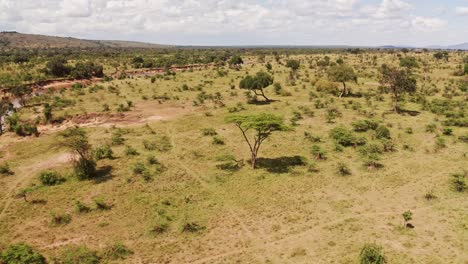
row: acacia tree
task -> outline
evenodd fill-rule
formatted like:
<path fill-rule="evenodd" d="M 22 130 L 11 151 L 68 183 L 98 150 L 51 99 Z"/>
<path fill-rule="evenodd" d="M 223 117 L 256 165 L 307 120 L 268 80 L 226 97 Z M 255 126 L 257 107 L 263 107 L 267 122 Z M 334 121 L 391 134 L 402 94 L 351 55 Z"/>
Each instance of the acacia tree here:
<path fill-rule="evenodd" d="M 384 87 L 389 88 L 393 96 L 393 111 L 398 114 L 398 100 L 400 95 L 404 93 L 412 93 L 416 92 L 416 84 L 417 84 L 416 80 L 408 69 L 400 69 L 391 67 L 384 64 L 380 70 L 381 75 L 380 80 L 380 84 Z"/>
<path fill-rule="evenodd" d="M 254 76 L 248 75 L 241 80 L 239 86 L 242 89 L 246 89 L 252 91 L 256 96 L 260 96 L 264 97 L 266 101 L 270 101 L 270 99 L 265 96 L 263 89 L 266 88 L 272 84 L 273 84 L 273 77 L 267 73 L 262 71 L 260 71 Z"/>
<path fill-rule="evenodd" d="M 347 96 L 349 92 L 346 85 L 346 82 L 351 81 L 357 82 L 357 76 L 355 73 L 353 68 L 347 65 L 343 64 L 339 65 L 340 64 L 333 66 L 328 70 L 328 76 L 331 81 L 337 82 L 341 82 L 343 85 L 343 90 L 340 95 L 340 99 L 342 96 Z"/>
<path fill-rule="evenodd" d="M 61 135 L 63 139 L 61 142 L 63 146 L 65 146 L 77 154 L 77 158 L 74 159 L 73 162 L 75 173 L 80 180 L 88 179 L 94 177 L 96 173 L 96 163 L 94 160 L 92 153 L 92 148 L 88 141 L 88 138 L 85 131 L 83 129 L 75 127 L 76 128 L 70 128 L 62 132 Z"/>
<path fill-rule="evenodd" d="M 258 158 L 258 154 L 260 147 L 264 140 L 268 138 L 273 132 L 278 131 L 286 131 L 288 128 L 285 126 L 283 118 L 272 114 L 264 113 L 263 114 L 253 115 L 235 115 L 227 117 L 226 120 L 229 123 L 234 123 L 241 131 L 244 138 L 250 149 L 251 153 L 251 165 L 252 169 L 255 169 L 256 162 Z M 247 135 L 248 131 L 253 131 L 253 139 L 249 139 Z"/>

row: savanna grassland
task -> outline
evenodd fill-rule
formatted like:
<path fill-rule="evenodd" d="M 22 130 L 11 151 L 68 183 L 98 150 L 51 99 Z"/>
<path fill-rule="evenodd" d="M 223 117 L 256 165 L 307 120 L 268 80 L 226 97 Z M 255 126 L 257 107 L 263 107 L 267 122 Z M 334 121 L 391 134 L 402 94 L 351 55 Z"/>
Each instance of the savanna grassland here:
<path fill-rule="evenodd" d="M 214 54 L 210 60 L 188 60 L 181 64 L 205 63 L 203 67 L 171 68 L 170 51 L 158 62 L 152 53 L 125 51 L 126 55 L 95 58 L 93 67 L 101 66 L 100 79 L 89 83 L 18 90 L 20 86 L 49 78 L 53 71 L 41 71 L 54 56 L 38 56 L 29 79 L 11 73 L 28 71 L 23 62 L 4 62 L 1 71 L 2 76 L 17 76 L 15 80 L 5 80 L 5 95 L 19 94 L 22 107 L 5 117 L 5 131 L 0 137 L 0 250 L 5 264 L 10 252 L 36 252 L 36 263 L 43 263 L 39 254 L 49 263 L 467 263 L 468 201 L 466 196 L 468 124 L 467 106 L 468 72 L 466 52 L 449 52 L 393 50 L 254 50 L 203 51 L 183 49 L 182 54 Z M 264 136 L 254 168 L 251 163 L 252 154 L 238 126 L 241 121 L 251 125 L 245 134 L 252 143 L 256 136 Z M 156 60 L 152 67 L 166 67 L 161 73 L 130 75 L 125 71 L 133 68 L 146 69 L 144 62 Z M 83 160 L 94 163 L 95 170 L 77 170 Z M 362 262 L 366 255 L 380 256 L 380 262 Z M 255 134 L 255 129 L 266 124 L 271 125 L 265 134 Z M 76 69 L 81 57 L 72 57 L 66 63 Z M 31 248 L 11 248 L 20 242 Z M 398 90 L 396 106 L 392 90 Z M 93 55 L 84 59 L 92 62 Z"/>

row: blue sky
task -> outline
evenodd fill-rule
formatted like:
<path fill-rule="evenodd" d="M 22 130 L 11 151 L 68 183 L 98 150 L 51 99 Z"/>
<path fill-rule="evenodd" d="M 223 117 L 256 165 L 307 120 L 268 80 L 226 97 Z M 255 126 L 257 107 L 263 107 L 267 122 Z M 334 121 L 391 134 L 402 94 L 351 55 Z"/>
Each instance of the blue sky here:
<path fill-rule="evenodd" d="M 186 45 L 375 45 L 411 45 L 415 46 L 456 44 L 468 41 L 468 0 L 437 1 L 433 0 L 264 0 L 0 0 L 0 30 L 15 30 L 19 32 L 98 39 L 115 39 L 144 41 L 158 43 Z"/>

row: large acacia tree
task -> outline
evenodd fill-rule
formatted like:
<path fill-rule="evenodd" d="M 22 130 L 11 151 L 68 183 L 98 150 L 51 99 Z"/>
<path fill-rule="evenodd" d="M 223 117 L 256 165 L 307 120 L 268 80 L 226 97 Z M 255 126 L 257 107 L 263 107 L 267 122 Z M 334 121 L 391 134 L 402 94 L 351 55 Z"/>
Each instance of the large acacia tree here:
<path fill-rule="evenodd" d="M 266 101 L 270 101 L 270 99 L 265 96 L 263 89 L 269 86 L 274 83 L 273 82 L 274 80 L 272 76 L 265 72 L 261 71 L 257 73 L 254 76 L 248 75 L 241 80 L 239 86 L 242 89 L 246 89 L 252 91 L 257 96 L 262 96 Z"/>
<path fill-rule="evenodd" d="M 398 114 L 398 100 L 400 95 L 404 93 L 412 93 L 416 92 L 416 87 L 417 82 L 408 69 L 400 69 L 388 66 L 384 64 L 380 70 L 381 75 L 380 80 L 380 84 L 384 87 L 388 89 L 393 95 L 393 111 Z"/>
<path fill-rule="evenodd" d="M 328 77 L 331 81 L 336 82 L 341 82 L 343 85 L 343 90 L 340 95 L 340 99 L 342 96 L 347 96 L 349 92 L 347 86 L 346 87 L 346 82 L 352 81 L 357 82 L 357 76 L 355 73 L 353 68 L 347 65 L 343 64 L 337 64 L 339 65 L 332 66 L 328 71 Z"/>
<path fill-rule="evenodd" d="M 282 117 L 271 114 L 263 113 L 264 114 L 252 115 L 238 115 L 228 116 L 225 120 L 229 123 L 233 123 L 239 128 L 243 135 L 244 139 L 248 145 L 251 153 L 251 166 L 254 170 L 258 157 L 258 153 L 261 145 L 273 132 L 278 131 L 284 131 L 288 129 L 285 125 Z M 249 139 L 248 135 L 249 131 L 253 131 L 251 139 Z"/>

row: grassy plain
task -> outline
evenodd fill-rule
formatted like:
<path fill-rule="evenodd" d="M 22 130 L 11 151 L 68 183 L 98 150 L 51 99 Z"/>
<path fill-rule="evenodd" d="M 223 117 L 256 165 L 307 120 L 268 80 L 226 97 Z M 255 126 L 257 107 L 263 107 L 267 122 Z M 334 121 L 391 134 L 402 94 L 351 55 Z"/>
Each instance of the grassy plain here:
<path fill-rule="evenodd" d="M 0 138 L 1 163 L 8 162 L 15 175 L 0 176 L 0 249 L 14 242 L 27 242 L 51 260 L 71 245 L 83 245 L 100 252 L 119 241 L 134 252 L 123 259 L 101 258 L 103 263 L 357 263 L 360 250 L 365 243 L 376 243 L 383 247 L 389 263 L 466 263 L 468 235 L 467 195 L 453 190 L 452 175 L 467 169 L 467 145 L 458 138 L 468 134 L 467 127 L 452 127 L 453 135 L 442 135 L 445 117 L 429 111 L 413 96 L 405 96 L 401 106 L 406 110 L 415 111 L 416 115 L 392 113 L 390 95 L 380 95 L 377 67 L 383 63 L 398 65 L 398 54 L 366 53 L 362 54 L 328 54 L 332 62 L 340 57 L 355 69 L 359 77 L 357 83 L 347 83 L 353 93 L 365 96 L 340 98 L 317 90 L 317 81 L 326 78 L 326 69 L 314 65 L 324 55 L 302 55 L 290 57 L 301 60 L 302 65 L 294 82 L 289 79 L 290 70 L 277 62 L 269 55 L 265 59 L 272 64 L 272 74 L 283 90 L 276 95 L 272 86 L 265 91 L 274 101 L 268 104 L 248 104 L 244 92 L 237 87 L 245 73 L 253 74 L 266 68 L 253 57 L 240 70 L 208 68 L 201 70 L 178 72 L 173 76 L 159 78 L 152 84 L 150 77 L 134 77 L 102 83 L 83 88 L 51 92 L 47 96 L 72 100 L 74 104 L 54 108 L 53 115 L 67 119 L 63 124 L 40 126 L 40 137 L 20 138 L 9 132 Z M 389 128 L 395 151 L 380 154 L 382 168 L 367 167 L 359 147 L 347 147 L 339 151 L 329 135 L 331 129 L 342 125 L 352 131 L 352 123 L 364 119 L 373 119 Z M 72 174 L 69 151 L 60 145 L 57 134 L 72 125 L 83 126 L 93 147 L 111 143 L 115 158 L 97 161 L 103 176 L 97 180 L 79 181 Z M 238 129 L 224 120 L 232 111 L 241 114 L 268 112 L 283 116 L 293 129 L 273 134 L 261 149 L 258 169 L 253 170 L 248 166 L 249 150 Z M 452 53 L 449 62 L 436 61 L 430 53 L 410 53 L 419 60 L 427 62 L 429 81 L 424 85 L 424 69 L 417 69 L 418 89 L 436 89 L 425 96 L 425 100 L 447 99 L 465 104 L 459 111 L 466 113 L 466 94 L 459 90 L 458 83 L 463 77 L 452 76 L 464 54 Z M 55 186 L 42 186 L 36 176 L 44 169 L 55 169 L 67 178 L 65 182 Z M 243 160 L 246 165 L 232 171 L 217 168 L 225 155 L 233 155 L 237 161 Z M 33 119 L 42 114 L 42 106 L 20 109 L 22 119 Z M 51 224 L 51 213 L 70 214 L 71 222 L 59 226 Z M 413 229 L 403 227 L 402 212 L 413 211 Z M 153 177 L 147 181 L 133 169 L 140 161 Z M 29 203 L 15 197 L 20 190 L 29 186 L 35 186 L 28 196 Z M 373 131 L 354 134 L 367 138 L 367 144 L 380 144 Z M 202 129 L 214 128 L 223 144 L 214 144 L 214 136 L 203 136 Z M 316 160 L 311 150 L 314 144 L 326 152 L 326 160 Z M 74 209 L 77 200 L 92 208 L 89 213 L 79 213 Z M 336 168 L 340 162 L 345 164 L 352 173 L 343 177 Z M 328 109 L 338 109 L 342 116 L 328 122 Z M 112 206 L 107 210 L 94 209 L 97 198 Z M 112 145 L 112 138 L 118 133 L 125 139 L 122 145 Z M 118 113 L 119 104 L 126 105 L 131 101 L 130 110 Z M 154 156 L 161 165 L 148 164 L 148 156 Z M 139 155 L 126 155 L 128 145 L 136 150 Z M 427 132 L 428 124 L 436 124 L 435 132 Z M 300 117 L 294 126 L 290 121 L 298 112 Z M 219 100 L 209 99 L 217 93 L 221 95 Z M 104 104 L 108 104 L 109 112 L 103 112 Z M 437 198 L 426 199 L 428 192 Z M 445 146 L 436 143 L 442 137 Z M 192 227 L 194 232 L 187 232 L 187 226 Z"/>

